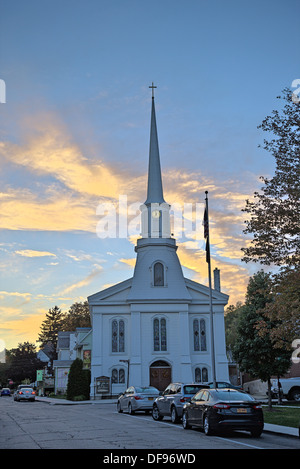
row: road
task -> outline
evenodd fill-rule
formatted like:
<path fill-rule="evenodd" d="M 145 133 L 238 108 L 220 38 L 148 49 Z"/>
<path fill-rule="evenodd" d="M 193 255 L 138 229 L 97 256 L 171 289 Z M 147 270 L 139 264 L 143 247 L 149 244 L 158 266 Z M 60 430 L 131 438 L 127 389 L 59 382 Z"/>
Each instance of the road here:
<path fill-rule="evenodd" d="M 154 450 L 174 450 L 184 453 L 191 453 L 191 450 L 213 449 L 300 449 L 299 439 L 292 437 L 276 435 L 264 432 L 260 438 L 252 438 L 248 432 L 235 432 L 231 434 L 222 436 L 207 436 L 199 429 L 184 430 L 181 424 L 172 424 L 170 420 L 166 418 L 160 422 L 155 422 L 150 415 L 138 414 L 131 416 L 127 414 L 118 414 L 114 404 L 106 403 L 67 405 L 52 405 L 42 402 L 15 402 L 12 397 L 0 397 L 0 449 L 97 449 L 117 451 L 126 449 L 134 451 L 139 449 Z"/>

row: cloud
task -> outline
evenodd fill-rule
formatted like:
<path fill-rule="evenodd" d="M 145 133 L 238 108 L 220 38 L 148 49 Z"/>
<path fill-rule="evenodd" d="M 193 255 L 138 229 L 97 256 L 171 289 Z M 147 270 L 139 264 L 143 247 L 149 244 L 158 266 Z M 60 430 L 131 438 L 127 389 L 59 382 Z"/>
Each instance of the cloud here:
<path fill-rule="evenodd" d="M 84 286 L 88 285 L 97 277 L 103 272 L 103 268 L 101 266 L 97 265 L 93 271 L 87 276 L 83 279 L 75 283 L 70 285 L 57 294 L 62 296 L 67 295 L 75 290 L 77 290 Z"/>
<path fill-rule="evenodd" d="M 39 257 L 52 256 L 56 257 L 56 255 L 50 252 L 45 251 L 27 250 L 17 250 L 19 251 L 15 251 L 15 253 L 25 257 Z"/>
<path fill-rule="evenodd" d="M 108 197 L 114 197 L 118 192 L 119 182 L 116 173 L 107 164 L 100 160 L 94 161 L 90 160 L 83 154 L 78 145 L 72 142 L 67 130 L 63 124 L 56 116 L 49 114 L 43 114 L 29 118 L 25 123 L 23 121 L 24 131 L 30 136 L 25 138 L 23 144 L 18 144 L 7 142 L 0 143 L 0 153 L 10 162 L 24 167 L 29 171 L 42 175 L 51 175 L 70 189 L 76 192 L 97 196 Z"/>

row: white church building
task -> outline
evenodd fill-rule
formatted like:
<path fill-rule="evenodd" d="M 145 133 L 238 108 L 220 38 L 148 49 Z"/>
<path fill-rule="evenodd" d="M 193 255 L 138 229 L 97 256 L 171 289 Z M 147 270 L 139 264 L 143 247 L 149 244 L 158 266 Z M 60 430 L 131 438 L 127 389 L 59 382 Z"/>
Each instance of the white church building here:
<path fill-rule="evenodd" d="M 162 390 L 171 382 L 209 382 L 213 380 L 212 372 L 213 368 L 212 356 L 215 356 L 216 380 L 228 381 L 228 364 L 226 354 L 224 320 L 224 308 L 228 301 L 228 296 L 220 291 L 219 271 L 216 269 L 215 287 L 212 292 L 214 339 L 214 355 L 211 349 L 209 288 L 184 277 L 177 253 L 176 242 L 170 231 L 170 205 L 164 201 L 156 123 L 154 96 L 152 97 L 150 141 L 147 198 L 141 209 L 141 226 L 142 236 L 137 242 L 135 249 L 137 256 L 133 277 L 88 297 L 92 323 L 91 399 L 99 399 L 103 390 L 103 382 L 110 380 L 110 394 L 118 394 L 131 385 L 142 386 L 152 385 Z"/>

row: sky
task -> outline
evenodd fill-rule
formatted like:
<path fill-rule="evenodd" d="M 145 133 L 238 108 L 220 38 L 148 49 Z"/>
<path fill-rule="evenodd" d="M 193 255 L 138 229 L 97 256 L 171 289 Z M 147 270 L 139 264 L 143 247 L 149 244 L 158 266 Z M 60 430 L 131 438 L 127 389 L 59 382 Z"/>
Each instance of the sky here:
<path fill-rule="evenodd" d="M 47 311 L 56 305 L 66 312 L 74 302 L 86 300 L 88 296 L 132 276 L 135 262 L 134 246 L 139 235 L 139 207 L 146 199 L 151 107 L 151 82 L 155 83 L 155 103 L 165 201 L 174 206 L 183 226 L 176 224 L 177 251 L 185 276 L 206 285 L 208 281 L 202 226 L 205 192 L 208 191 L 209 202 L 212 267 L 221 269 L 221 290 L 229 295 L 229 305 L 243 301 L 248 280 L 262 266 L 241 262 L 242 250 L 252 238 L 243 234 L 245 201 L 261 188 L 260 176 L 272 176 L 275 167 L 272 155 L 258 147 L 267 136 L 257 127 L 272 110 L 280 108 L 280 101 L 275 98 L 299 76 L 300 6 L 298 0 L 238 0 L 151 0 L 2 0 L 0 20 L 0 79 L 6 86 L 0 107 L 0 340 L 8 349 L 26 341 L 35 343 Z M 128 220 L 128 234 L 118 231 L 118 220 Z"/>

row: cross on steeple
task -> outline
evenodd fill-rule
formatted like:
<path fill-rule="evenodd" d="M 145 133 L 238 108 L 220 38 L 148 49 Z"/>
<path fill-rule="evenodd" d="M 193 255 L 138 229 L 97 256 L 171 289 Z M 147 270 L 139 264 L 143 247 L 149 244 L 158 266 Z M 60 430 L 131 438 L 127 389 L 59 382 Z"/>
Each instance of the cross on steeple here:
<path fill-rule="evenodd" d="M 152 89 L 152 98 L 154 98 L 154 88 L 156 88 L 158 87 L 153 85 L 155 84 L 152 82 L 152 86 L 150 86 L 148 87 Z"/>

